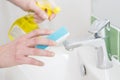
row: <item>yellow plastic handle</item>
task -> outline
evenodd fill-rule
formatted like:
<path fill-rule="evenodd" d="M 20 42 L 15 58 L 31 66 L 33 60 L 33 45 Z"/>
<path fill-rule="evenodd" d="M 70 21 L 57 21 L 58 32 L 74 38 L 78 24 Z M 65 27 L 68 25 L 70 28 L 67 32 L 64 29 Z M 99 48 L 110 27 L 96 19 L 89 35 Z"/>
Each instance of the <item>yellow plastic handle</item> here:
<path fill-rule="evenodd" d="M 39 4 L 41 3 L 37 1 L 36 4 L 38 6 L 43 10 L 46 12 L 49 17 L 53 14 L 58 14 L 60 11 L 60 7 L 56 6 L 57 7 L 51 7 L 53 6 L 49 3 L 43 4 Z"/>

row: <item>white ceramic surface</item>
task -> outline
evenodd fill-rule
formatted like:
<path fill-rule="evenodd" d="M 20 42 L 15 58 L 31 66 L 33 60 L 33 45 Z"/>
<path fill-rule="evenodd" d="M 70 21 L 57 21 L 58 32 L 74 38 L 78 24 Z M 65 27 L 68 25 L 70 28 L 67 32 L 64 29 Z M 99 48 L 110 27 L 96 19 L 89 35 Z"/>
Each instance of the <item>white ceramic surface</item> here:
<path fill-rule="evenodd" d="M 86 69 L 86 74 L 87 72 L 86 76 L 85 76 L 81 79 L 86 80 L 120 80 L 120 75 L 119 77 L 120 71 L 120 65 L 117 65 L 116 62 L 111 62 L 113 65 L 113 67 L 108 69 L 101 69 L 97 67 L 97 54 L 95 48 L 88 46 L 83 46 L 85 47 L 80 47 L 76 49 L 76 53 L 79 53 L 79 59 L 81 60 L 81 64 L 82 63 L 85 65 Z"/>
<path fill-rule="evenodd" d="M 96 52 L 95 48 L 88 46 L 84 46 L 77 48 L 72 51 L 66 51 L 63 46 L 58 47 L 50 48 L 50 50 L 55 52 L 56 53 L 55 57 L 51 58 L 41 57 L 34 57 L 37 59 L 41 60 L 45 62 L 45 66 L 41 67 L 32 66 L 28 65 L 24 65 L 11 68 L 7 70 L 6 75 L 6 79 L 4 80 L 120 80 L 120 75 L 119 77 L 120 71 L 120 66 L 114 64 L 112 68 L 106 70 L 104 69 L 100 69 L 96 66 L 97 64 L 96 60 L 97 58 Z M 86 75 L 84 76 L 81 75 L 81 72 L 80 65 L 84 65 L 86 69 Z"/>

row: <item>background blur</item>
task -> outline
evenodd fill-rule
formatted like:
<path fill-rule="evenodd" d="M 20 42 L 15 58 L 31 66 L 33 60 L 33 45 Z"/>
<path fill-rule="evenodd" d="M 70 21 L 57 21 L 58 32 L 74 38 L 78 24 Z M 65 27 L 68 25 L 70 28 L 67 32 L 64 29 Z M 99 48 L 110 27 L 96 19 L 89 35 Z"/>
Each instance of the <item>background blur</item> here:
<path fill-rule="evenodd" d="M 111 23 L 112 24 L 118 26 L 116 27 L 120 27 L 120 7 L 119 3 L 120 5 L 120 0 L 91 0 L 92 2 L 91 8 L 93 9 L 91 9 L 92 15 L 96 16 L 101 19 L 109 19 Z"/>

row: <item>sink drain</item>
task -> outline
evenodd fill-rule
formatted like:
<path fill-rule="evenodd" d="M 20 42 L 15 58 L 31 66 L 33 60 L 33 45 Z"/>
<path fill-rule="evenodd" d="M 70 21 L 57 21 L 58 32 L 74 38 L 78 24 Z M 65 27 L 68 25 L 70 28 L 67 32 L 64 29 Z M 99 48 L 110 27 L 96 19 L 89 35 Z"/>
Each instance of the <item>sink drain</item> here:
<path fill-rule="evenodd" d="M 85 65 L 81 64 L 80 67 L 80 73 L 81 77 L 83 77 L 87 74 Z"/>

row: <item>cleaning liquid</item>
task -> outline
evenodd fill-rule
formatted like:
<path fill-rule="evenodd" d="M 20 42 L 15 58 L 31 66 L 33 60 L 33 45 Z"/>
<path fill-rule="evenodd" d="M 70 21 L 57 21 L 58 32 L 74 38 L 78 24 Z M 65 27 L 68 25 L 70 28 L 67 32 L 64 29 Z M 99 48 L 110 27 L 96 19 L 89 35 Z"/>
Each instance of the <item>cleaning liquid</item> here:
<path fill-rule="evenodd" d="M 14 40 L 14 39 L 19 37 L 24 34 L 26 34 L 30 32 L 39 28 L 39 26 L 34 20 L 33 14 L 29 14 L 27 15 L 26 15 L 22 17 L 21 17 L 14 22 L 10 28 L 8 34 L 8 36 L 10 40 Z M 40 0 L 36 2 L 36 5 L 41 8 L 41 9 L 47 13 L 48 17 L 49 18 L 52 14 L 56 14 L 55 15 L 59 13 L 60 12 L 60 8 L 53 3 L 52 1 L 46 0 Z"/>

